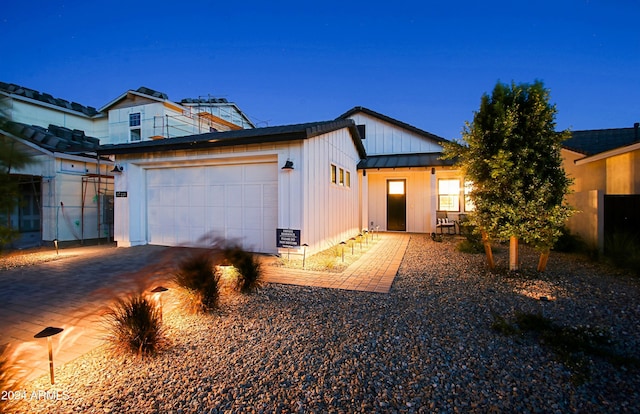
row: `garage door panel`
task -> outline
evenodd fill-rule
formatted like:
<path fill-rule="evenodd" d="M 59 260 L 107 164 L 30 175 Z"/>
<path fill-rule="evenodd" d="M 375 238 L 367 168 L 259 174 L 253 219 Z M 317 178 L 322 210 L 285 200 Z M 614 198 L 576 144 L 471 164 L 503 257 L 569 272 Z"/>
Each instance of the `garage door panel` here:
<path fill-rule="evenodd" d="M 275 252 L 275 230 L 277 226 L 277 177 L 278 169 L 276 163 L 261 163 L 255 164 L 214 166 L 187 168 L 171 168 L 152 170 L 147 170 L 147 221 L 148 239 L 151 244 L 176 245 L 198 245 L 204 235 L 211 234 L 240 242 L 244 248 L 265 252 Z"/>

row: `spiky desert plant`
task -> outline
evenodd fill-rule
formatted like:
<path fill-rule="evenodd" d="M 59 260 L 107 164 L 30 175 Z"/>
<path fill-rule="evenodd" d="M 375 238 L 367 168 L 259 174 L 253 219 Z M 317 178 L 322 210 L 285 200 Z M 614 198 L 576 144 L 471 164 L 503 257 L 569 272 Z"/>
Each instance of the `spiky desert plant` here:
<path fill-rule="evenodd" d="M 123 299 L 119 297 L 107 310 L 104 316 L 108 331 L 107 339 L 111 346 L 112 351 L 118 354 L 133 354 L 140 357 L 145 357 L 157 354 L 166 341 L 165 331 L 163 327 L 161 311 L 156 303 L 139 293 Z"/>
<path fill-rule="evenodd" d="M 251 253 L 244 250 L 238 245 L 232 245 L 225 248 L 223 253 L 226 260 L 235 268 L 237 276 L 235 286 L 236 290 L 242 293 L 250 293 L 254 291 L 260 286 L 262 273 L 260 261 Z"/>
<path fill-rule="evenodd" d="M 194 254 L 182 261 L 179 265 L 173 276 L 174 283 L 185 291 L 187 300 L 187 306 L 191 311 L 198 312 L 207 312 L 215 309 L 218 305 L 220 294 L 220 273 L 216 270 L 213 255 L 209 252 Z"/>
<path fill-rule="evenodd" d="M 16 352 L 13 346 L 5 345 L 0 347 L 0 389 L 3 393 L 3 397 L 14 391 L 20 389 L 24 378 L 20 375 L 24 372 L 17 364 Z M 11 412 L 11 407 L 13 404 L 12 398 L 2 398 L 0 401 L 0 414 Z"/>

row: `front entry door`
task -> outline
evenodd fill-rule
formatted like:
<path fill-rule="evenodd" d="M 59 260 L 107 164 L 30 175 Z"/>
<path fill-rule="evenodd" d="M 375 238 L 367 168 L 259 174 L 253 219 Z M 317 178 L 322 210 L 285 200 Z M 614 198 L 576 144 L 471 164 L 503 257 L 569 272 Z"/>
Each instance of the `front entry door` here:
<path fill-rule="evenodd" d="M 387 230 L 392 231 L 406 231 L 406 180 L 387 180 Z"/>

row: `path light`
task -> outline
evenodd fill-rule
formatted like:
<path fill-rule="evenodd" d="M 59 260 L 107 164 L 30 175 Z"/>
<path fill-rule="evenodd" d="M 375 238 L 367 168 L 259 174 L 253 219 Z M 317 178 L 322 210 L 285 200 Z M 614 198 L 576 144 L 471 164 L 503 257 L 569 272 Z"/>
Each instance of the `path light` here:
<path fill-rule="evenodd" d="M 342 246 L 341 251 L 342 261 L 344 264 L 344 245 L 346 245 L 346 242 L 345 241 L 341 241 L 340 244 Z"/>
<path fill-rule="evenodd" d="M 52 342 L 51 337 L 63 331 L 63 328 L 48 327 L 34 335 L 34 338 L 47 338 L 48 348 L 49 365 L 50 375 L 50 381 L 53 386 L 54 382 L 54 368 L 53 361 Z"/>
<path fill-rule="evenodd" d="M 349 239 L 351 243 L 350 242 L 351 246 L 351 250 L 353 251 L 351 253 L 353 256 L 354 252 L 354 247 L 356 240 L 356 239 L 357 238 L 353 237 Z"/>
<path fill-rule="evenodd" d="M 161 321 L 163 320 L 163 313 L 162 298 L 161 294 L 169 289 L 167 288 L 162 286 L 158 286 L 154 288 L 151 292 L 154 293 L 154 298 L 156 298 L 159 304 Z"/>
<path fill-rule="evenodd" d="M 53 240 L 54 246 L 56 250 L 56 254 L 59 255 L 59 251 L 58 240 L 57 238 Z"/>
<path fill-rule="evenodd" d="M 308 246 L 309 245 L 305 243 L 301 246 L 303 246 L 303 262 L 302 267 L 305 268 L 306 254 L 306 249 Z"/>
<path fill-rule="evenodd" d="M 379 225 L 376 225 L 376 231 L 377 237 L 379 240 Z"/>
<path fill-rule="evenodd" d="M 363 230 L 365 237 L 365 242 L 368 246 L 368 231 L 367 229 L 363 229 Z"/>
<path fill-rule="evenodd" d="M 362 251 L 362 239 L 363 235 L 364 234 L 360 233 L 358 234 L 358 238 L 360 246 L 360 250 Z"/>

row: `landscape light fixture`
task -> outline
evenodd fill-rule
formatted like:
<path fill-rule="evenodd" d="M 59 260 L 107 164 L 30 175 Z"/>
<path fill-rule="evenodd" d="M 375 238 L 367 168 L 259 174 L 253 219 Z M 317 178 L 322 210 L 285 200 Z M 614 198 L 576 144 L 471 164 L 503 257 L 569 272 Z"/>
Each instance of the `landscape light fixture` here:
<path fill-rule="evenodd" d="M 54 370 L 53 359 L 52 344 L 51 337 L 63 331 L 63 328 L 48 327 L 34 335 L 34 338 L 47 338 L 49 363 L 50 379 L 51 385 L 55 384 L 54 383 Z"/>
<path fill-rule="evenodd" d="M 287 170 L 289 171 L 294 169 L 293 161 L 292 161 L 288 159 L 285 163 L 285 164 L 282 168 L 282 170 Z"/>
<path fill-rule="evenodd" d="M 59 251 L 58 240 L 57 238 L 53 240 L 54 246 L 56 250 L 56 254 L 59 255 Z"/>
<path fill-rule="evenodd" d="M 163 313 L 162 298 L 161 294 L 169 289 L 167 288 L 162 286 L 158 286 L 151 290 L 151 291 L 157 299 L 159 304 L 160 314 L 160 318 L 162 322 L 163 319 Z"/>
<path fill-rule="evenodd" d="M 340 244 L 342 247 L 341 251 L 342 261 L 344 264 L 344 247 L 346 244 L 346 242 L 345 241 L 341 241 Z"/>
<path fill-rule="evenodd" d="M 354 247 L 356 239 L 355 237 L 351 237 L 349 240 L 351 241 L 352 255 L 354 254 Z"/>
<path fill-rule="evenodd" d="M 303 261 L 302 265 L 303 269 L 305 268 L 306 254 L 306 249 L 308 246 L 308 244 L 304 243 L 303 245 L 302 243 L 303 249 Z"/>

